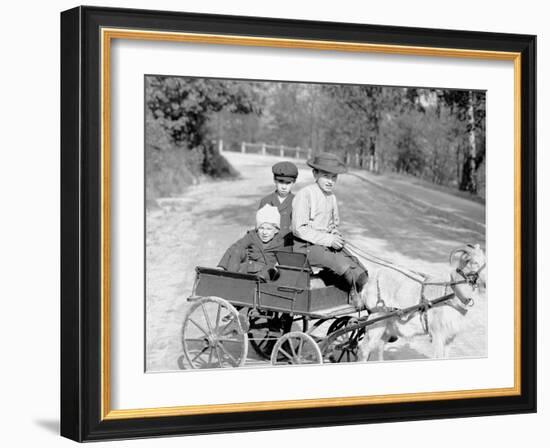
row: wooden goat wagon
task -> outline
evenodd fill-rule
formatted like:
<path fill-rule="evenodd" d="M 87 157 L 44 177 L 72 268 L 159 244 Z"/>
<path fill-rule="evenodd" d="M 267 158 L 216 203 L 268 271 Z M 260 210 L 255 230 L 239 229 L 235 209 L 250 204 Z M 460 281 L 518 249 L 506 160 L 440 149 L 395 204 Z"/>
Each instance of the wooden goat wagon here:
<path fill-rule="evenodd" d="M 401 310 L 379 310 L 374 317 L 357 311 L 351 302 L 348 288 L 341 281 L 324 270 L 315 271 L 310 268 L 304 253 L 277 252 L 279 277 L 273 281 L 265 282 L 255 275 L 245 274 L 197 266 L 192 295 L 187 299 L 191 304 L 185 316 L 182 327 L 182 339 L 183 351 L 188 367 L 193 369 L 243 366 L 247 360 L 249 344 L 260 358 L 270 360 L 273 365 L 290 364 L 319 364 L 325 362 L 348 362 L 357 360 L 360 340 L 364 337 L 366 327 L 379 321 L 411 314 L 452 298 L 453 294 Z"/>
<path fill-rule="evenodd" d="M 196 277 L 192 295 L 188 300 L 191 304 L 185 316 L 182 328 L 182 340 L 184 356 L 190 368 L 238 367 L 246 363 L 249 344 L 260 358 L 271 360 L 272 364 L 313 364 L 322 363 L 324 358 L 337 361 L 351 361 L 357 358 L 357 338 L 350 338 L 347 345 L 338 353 L 323 353 L 318 343 L 320 338 L 311 333 L 327 321 L 331 321 L 326 332 L 329 334 L 345 326 L 351 319 L 350 314 L 358 314 L 351 303 L 347 287 L 325 271 L 313 271 L 309 266 L 305 253 L 277 252 L 279 277 L 275 281 L 263 282 L 258 276 L 202 267 L 196 267 Z"/>

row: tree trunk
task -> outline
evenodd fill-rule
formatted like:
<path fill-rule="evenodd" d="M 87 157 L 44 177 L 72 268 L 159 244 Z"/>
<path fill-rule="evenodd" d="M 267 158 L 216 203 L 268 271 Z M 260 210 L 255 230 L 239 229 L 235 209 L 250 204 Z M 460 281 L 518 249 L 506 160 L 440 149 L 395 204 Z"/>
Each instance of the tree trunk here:
<path fill-rule="evenodd" d="M 460 185 L 460 190 L 468 191 L 476 195 L 477 191 L 476 155 L 475 123 L 474 116 L 473 94 L 470 90 L 468 100 L 468 121 L 469 143 L 463 167 L 461 184 Z"/>
<path fill-rule="evenodd" d="M 224 156 L 220 154 L 217 147 L 209 141 L 205 141 L 201 147 L 203 159 L 202 162 L 202 172 L 208 175 L 219 178 L 235 177 L 239 174 Z"/>
<path fill-rule="evenodd" d="M 376 156 L 376 145 L 375 138 L 371 136 L 369 139 L 369 155 L 370 165 L 369 167 L 370 171 L 374 171 L 374 160 Z"/>
<path fill-rule="evenodd" d="M 458 187 L 460 184 L 461 178 L 460 161 L 460 157 L 461 149 L 459 143 L 456 147 L 456 180 Z"/>

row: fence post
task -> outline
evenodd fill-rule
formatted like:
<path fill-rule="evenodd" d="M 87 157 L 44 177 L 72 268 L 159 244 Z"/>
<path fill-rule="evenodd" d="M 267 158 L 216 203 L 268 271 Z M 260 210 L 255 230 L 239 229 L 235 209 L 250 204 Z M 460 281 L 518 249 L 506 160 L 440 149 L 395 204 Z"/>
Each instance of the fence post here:
<path fill-rule="evenodd" d="M 284 157 L 284 151 L 283 147 L 284 149 L 283 145 L 280 145 L 280 157 Z"/>
<path fill-rule="evenodd" d="M 355 163 L 357 167 L 360 167 L 360 158 L 358 153 L 355 154 L 356 158 L 356 162 Z"/>
<path fill-rule="evenodd" d="M 220 139 L 218 141 L 218 149 L 219 153 L 222 153 L 223 151 L 223 141 L 224 140 Z"/>
<path fill-rule="evenodd" d="M 301 147 L 297 147 L 296 149 L 295 158 L 297 159 L 299 158 L 300 148 Z"/>
<path fill-rule="evenodd" d="M 246 149 L 245 142 L 242 142 L 241 145 L 241 153 L 245 153 L 246 151 Z"/>
<path fill-rule="evenodd" d="M 312 149 L 310 148 L 308 148 L 307 153 L 307 159 L 311 159 Z"/>
<path fill-rule="evenodd" d="M 265 143 L 262 143 L 261 150 L 262 155 L 265 156 L 266 154 L 266 147 Z"/>

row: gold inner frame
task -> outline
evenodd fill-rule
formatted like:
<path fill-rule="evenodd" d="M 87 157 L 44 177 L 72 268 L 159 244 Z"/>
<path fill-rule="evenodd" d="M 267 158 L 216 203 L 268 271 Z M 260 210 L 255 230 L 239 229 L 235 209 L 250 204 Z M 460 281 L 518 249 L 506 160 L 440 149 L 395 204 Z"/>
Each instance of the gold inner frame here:
<path fill-rule="evenodd" d="M 101 175 L 101 334 L 101 419 L 119 419 L 207 414 L 252 411 L 295 409 L 388 403 L 511 396 L 521 394 L 521 315 L 521 106 L 521 53 L 506 52 L 360 43 L 221 35 L 148 31 L 129 29 L 101 28 Z M 513 61 L 514 67 L 514 280 L 514 387 L 504 388 L 362 396 L 238 403 L 115 410 L 110 408 L 111 391 L 110 386 L 111 371 L 110 366 L 110 162 L 110 51 L 112 39 L 121 39 L 264 47 L 287 48 L 425 56 L 447 57 Z"/>

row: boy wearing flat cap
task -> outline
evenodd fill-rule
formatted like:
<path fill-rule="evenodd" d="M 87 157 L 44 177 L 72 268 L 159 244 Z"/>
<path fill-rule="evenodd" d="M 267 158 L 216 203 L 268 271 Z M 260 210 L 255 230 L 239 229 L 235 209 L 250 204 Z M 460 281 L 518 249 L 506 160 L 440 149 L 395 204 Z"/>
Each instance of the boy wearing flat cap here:
<path fill-rule="evenodd" d="M 285 241 L 285 246 L 291 247 L 293 242 L 291 226 L 292 204 L 294 196 L 291 190 L 298 176 L 298 169 L 292 162 L 285 161 L 274 164 L 272 168 L 273 176 L 276 189 L 274 192 L 261 199 L 259 209 L 268 204 L 277 208 L 280 214 L 281 221 L 280 228 L 280 232 Z"/>
<path fill-rule="evenodd" d="M 292 211 L 292 229 L 294 236 L 294 251 L 307 253 L 309 264 L 318 267 L 327 268 L 339 276 L 343 277 L 350 287 L 350 292 L 353 302 L 358 304 L 358 292 L 367 284 L 368 274 L 355 258 L 344 249 L 345 241 L 339 230 L 340 220 L 336 198 L 333 192 L 338 175 L 347 171 L 344 163 L 334 153 L 318 153 L 306 163 L 313 169 L 314 183 L 300 190 L 294 197 Z"/>
<path fill-rule="evenodd" d="M 277 208 L 270 205 L 266 205 L 256 212 L 256 228 L 248 231 L 246 235 L 230 246 L 218 264 L 218 267 L 229 271 L 254 274 L 265 280 L 274 280 L 277 275 L 276 262 L 277 264 L 276 251 L 283 250 L 284 242 L 282 237 L 279 232 L 280 224 L 280 216 Z"/>

